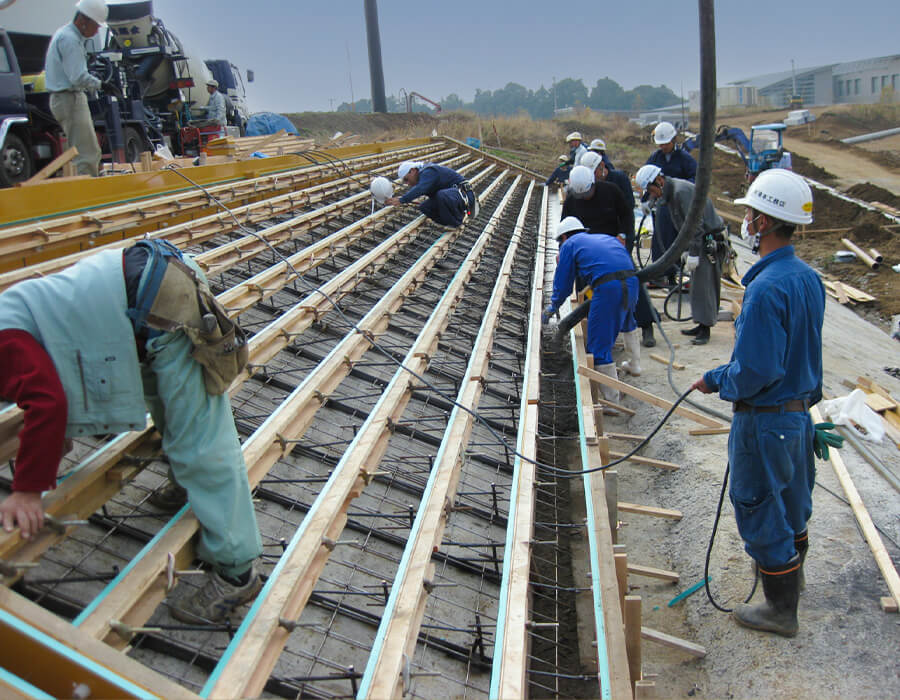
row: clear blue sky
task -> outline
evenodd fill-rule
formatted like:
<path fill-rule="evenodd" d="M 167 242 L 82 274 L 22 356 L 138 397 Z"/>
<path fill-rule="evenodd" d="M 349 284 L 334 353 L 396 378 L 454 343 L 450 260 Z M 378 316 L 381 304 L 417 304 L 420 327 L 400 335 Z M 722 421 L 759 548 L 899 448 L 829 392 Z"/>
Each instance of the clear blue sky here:
<path fill-rule="evenodd" d="M 590 90 L 598 78 L 608 76 L 628 90 L 639 84 L 665 84 L 677 93 L 699 88 L 697 2 L 682 0 L 627 0 L 615 3 L 601 0 L 506 0 L 382 0 L 378 3 L 386 92 L 395 95 L 401 87 L 437 99 L 454 92 L 470 102 L 476 88 L 494 90 L 514 81 L 532 89 L 552 84 L 553 77 L 581 78 Z M 257 81 L 248 87 L 252 111 L 326 110 L 350 99 L 350 80 L 355 99 L 371 96 L 363 0 L 154 0 L 154 11 L 187 46 L 208 58 L 229 58 L 242 69 L 253 68 Z M 793 58 L 798 68 L 899 53 L 900 2 L 893 0 L 753 0 L 720 0 L 716 5 L 718 84 L 759 74 L 789 70 Z"/>

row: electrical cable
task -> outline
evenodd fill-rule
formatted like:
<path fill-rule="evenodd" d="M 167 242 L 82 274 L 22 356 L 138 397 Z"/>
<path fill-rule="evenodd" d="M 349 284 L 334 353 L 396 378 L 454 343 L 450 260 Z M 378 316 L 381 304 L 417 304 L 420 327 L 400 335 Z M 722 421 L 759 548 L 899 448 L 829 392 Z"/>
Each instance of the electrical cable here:
<path fill-rule="evenodd" d="M 452 397 L 446 394 L 423 376 L 406 366 L 389 351 L 378 343 L 372 336 L 367 339 L 375 349 L 400 368 L 414 377 L 437 395 L 471 416 L 483 426 L 499 444 L 505 447 L 515 456 L 542 469 L 546 469 L 561 478 L 571 478 L 609 469 L 627 460 L 647 444 L 663 426 L 678 406 L 692 390 L 689 389 L 675 401 L 659 423 L 643 440 L 628 453 L 603 466 L 577 471 L 561 469 L 553 465 L 545 464 L 521 454 L 476 411 L 460 404 Z M 239 221 L 233 212 L 204 187 L 180 171 L 177 165 L 171 164 L 165 167 L 205 193 L 209 200 L 221 208 L 233 219 L 237 228 L 260 241 L 284 263 L 297 279 L 308 285 L 312 284 L 302 274 L 297 271 L 287 258 L 262 236 L 248 228 Z M 362 333 L 358 325 L 344 313 L 335 300 L 317 285 L 309 293 L 319 293 L 329 302 L 348 327 Z"/>

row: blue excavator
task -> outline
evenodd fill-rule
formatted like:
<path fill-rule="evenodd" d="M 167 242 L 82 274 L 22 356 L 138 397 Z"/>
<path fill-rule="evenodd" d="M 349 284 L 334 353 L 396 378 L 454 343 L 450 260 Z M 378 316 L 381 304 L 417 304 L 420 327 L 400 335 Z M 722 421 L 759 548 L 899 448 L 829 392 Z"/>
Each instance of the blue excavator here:
<path fill-rule="evenodd" d="M 742 129 L 723 125 L 718 128 L 715 138 L 716 143 L 731 142 L 745 163 L 748 183 L 753 181 L 759 173 L 772 168 L 792 169 L 791 154 L 783 149 L 783 133 L 786 127 L 783 123 L 752 125 L 749 139 Z M 683 147 L 688 152 L 698 146 L 697 137 L 691 137 L 684 142 Z"/>

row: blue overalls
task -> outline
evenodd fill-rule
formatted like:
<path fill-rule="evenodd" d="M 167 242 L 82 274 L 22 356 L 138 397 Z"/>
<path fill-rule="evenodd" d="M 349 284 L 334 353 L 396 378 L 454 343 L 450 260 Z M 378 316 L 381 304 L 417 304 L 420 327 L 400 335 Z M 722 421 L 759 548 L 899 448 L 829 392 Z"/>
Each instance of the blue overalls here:
<path fill-rule="evenodd" d="M 793 537 L 805 531 L 812 511 L 812 491 L 815 475 L 813 446 L 814 428 L 807 410 L 785 410 L 785 403 L 794 400 L 811 406 L 821 400 L 822 374 L 822 330 L 825 302 L 824 288 L 816 272 L 794 256 L 793 246 L 785 246 L 765 256 L 752 267 L 741 281 L 746 287 L 742 310 L 735 322 L 735 345 L 730 362 L 704 374 L 704 382 L 725 400 L 746 404 L 750 410 L 735 411 L 729 437 L 728 451 L 731 473 L 730 497 L 735 510 L 737 526 L 748 554 L 765 569 L 776 569 L 791 560 L 796 553 Z"/>
<path fill-rule="evenodd" d="M 461 225 L 466 214 L 467 206 L 459 185 L 465 182 L 465 178 L 455 171 L 444 166 L 428 163 L 419 170 L 419 181 L 398 199 L 404 203 L 409 203 L 421 196 L 428 196 L 419 206 L 420 211 L 429 218 L 442 225 L 454 227 Z M 474 194 L 469 187 L 466 193 L 469 208 L 474 206 Z"/>

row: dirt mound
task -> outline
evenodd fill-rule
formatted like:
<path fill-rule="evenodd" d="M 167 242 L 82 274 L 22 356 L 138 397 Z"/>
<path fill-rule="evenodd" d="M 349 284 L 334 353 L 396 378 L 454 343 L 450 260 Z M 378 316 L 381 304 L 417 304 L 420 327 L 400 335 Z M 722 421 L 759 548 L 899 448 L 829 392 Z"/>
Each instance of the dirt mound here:
<path fill-rule="evenodd" d="M 845 191 L 848 195 L 861 200 L 869 202 L 879 202 L 892 207 L 896 207 L 900 206 L 900 196 L 895 195 L 887 190 L 867 182 L 858 184 L 851 187 Z"/>

